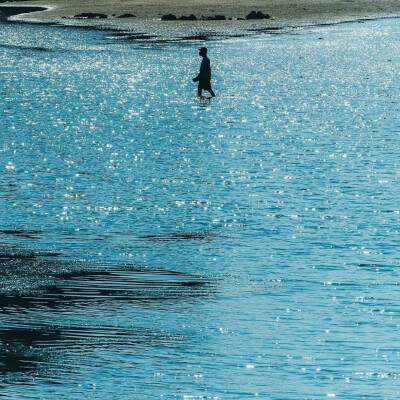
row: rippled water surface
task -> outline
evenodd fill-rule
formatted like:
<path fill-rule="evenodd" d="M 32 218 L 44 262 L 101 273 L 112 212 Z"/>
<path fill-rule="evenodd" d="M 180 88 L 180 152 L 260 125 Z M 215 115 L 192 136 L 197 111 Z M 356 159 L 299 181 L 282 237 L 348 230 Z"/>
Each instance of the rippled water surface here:
<path fill-rule="evenodd" d="M 0 208 L 0 386 L 2 399 L 324 399 L 394 399 L 399 397 L 400 353 L 398 343 L 400 321 L 399 268 L 400 171 L 399 100 L 400 29 L 396 19 L 331 26 L 295 29 L 282 34 L 208 42 L 217 98 L 198 100 L 192 78 L 199 68 L 198 42 L 169 43 L 117 40 L 105 32 L 22 25 L 0 25 Z"/>

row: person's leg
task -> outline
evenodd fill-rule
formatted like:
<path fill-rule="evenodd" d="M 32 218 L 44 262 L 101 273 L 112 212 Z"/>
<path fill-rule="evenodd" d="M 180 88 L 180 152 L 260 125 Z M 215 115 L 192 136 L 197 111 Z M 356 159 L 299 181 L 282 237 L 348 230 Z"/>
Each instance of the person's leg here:
<path fill-rule="evenodd" d="M 212 97 L 215 97 L 215 94 L 211 87 L 211 83 L 207 83 L 207 85 L 203 88 L 206 90 L 210 93 Z"/>
<path fill-rule="evenodd" d="M 202 86 L 200 82 L 198 85 L 198 96 L 201 97 L 202 93 Z"/>

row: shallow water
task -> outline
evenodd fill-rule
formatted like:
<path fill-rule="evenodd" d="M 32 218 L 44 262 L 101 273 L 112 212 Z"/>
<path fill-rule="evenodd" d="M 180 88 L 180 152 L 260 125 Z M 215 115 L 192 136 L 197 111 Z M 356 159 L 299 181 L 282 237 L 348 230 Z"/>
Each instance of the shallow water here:
<path fill-rule="evenodd" d="M 1 116 L 0 151 L 0 255 L 1 271 L 0 294 L 0 397 L 11 399 L 246 399 L 395 398 L 399 396 L 400 353 L 396 342 L 399 334 L 399 259 L 397 251 L 400 210 L 399 199 L 399 30 L 397 19 L 299 29 L 283 34 L 209 42 L 217 98 L 198 100 L 191 79 L 198 70 L 197 43 L 120 42 L 104 32 L 22 25 L 0 25 L 0 108 Z"/>

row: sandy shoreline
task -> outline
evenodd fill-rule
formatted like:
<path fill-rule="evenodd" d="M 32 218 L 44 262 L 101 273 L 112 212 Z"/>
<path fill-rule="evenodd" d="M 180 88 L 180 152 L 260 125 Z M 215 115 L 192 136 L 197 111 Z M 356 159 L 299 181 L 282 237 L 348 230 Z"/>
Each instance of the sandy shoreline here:
<path fill-rule="evenodd" d="M 228 18 L 243 18 L 252 10 L 260 11 L 270 14 L 275 22 L 286 21 L 311 21 L 326 20 L 344 17 L 360 18 L 383 15 L 391 15 L 400 13 L 400 1 L 396 0 L 268 0 L 252 0 L 248 2 L 243 1 L 225 0 L 180 0 L 176 1 L 164 0 L 117 0 L 112 2 L 105 0 L 88 0 L 84 2 L 80 0 L 52 0 L 45 2 L 38 0 L 7 3 L 1 3 L 2 5 L 25 6 L 35 6 L 52 7 L 48 11 L 37 13 L 34 18 L 41 21 L 52 21 L 82 13 L 103 13 L 109 16 L 114 15 L 118 16 L 129 13 L 136 15 L 138 19 L 156 19 L 165 14 L 171 13 L 179 16 L 193 14 L 199 16 L 224 15 Z"/>
<path fill-rule="evenodd" d="M 320 23 L 330 23 L 368 18 L 374 18 L 400 15 L 400 0 L 253 0 L 249 2 L 229 0 L 181 0 L 172 2 L 168 0 L 118 0 L 111 2 L 104 0 L 90 0 L 83 2 L 79 0 L 51 0 L 47 2 L 39 1 L 29 1 L 0 3 L 0 7 L 43 7 L 47 10 L 20 14 L 12 16 L 10 20 L 41 23 L 56 23 L 65 25 L 94 26 L 122 30 L 151 33 L 164 32 L 163 35 L 180 36 L 189 36 L 194 33 L 211 31 L 216 32 L 236 33 L 258 27 L 297 26 Z M 197 18 L 222 15 L 234 21 L 161 21 L 161 15 L 173 13 L 178 17 L 195 14 Z M 272 18 L 252 21 L 236 19 L 245 18 L 247 14 L 254 10 L 269 14 Z M 97 19 L 76 19 L 75 16 L 82 13 L 105 14 L 106 18 Z M 124 18 L 118 18 L 124 14 L 134 14 L 136 17 Z"/>

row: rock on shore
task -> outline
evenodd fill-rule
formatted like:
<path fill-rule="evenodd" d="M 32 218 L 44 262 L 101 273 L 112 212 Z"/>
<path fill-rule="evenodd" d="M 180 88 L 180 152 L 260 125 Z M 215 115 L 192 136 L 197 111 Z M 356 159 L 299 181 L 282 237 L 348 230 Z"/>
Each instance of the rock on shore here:
<path fill-rule="evenodd" d="M 109 17 L 105 14 L 99 13 L 94 13 L 88 12 L 90 13 L 83 13 L 75 15 L 73 18 L 91 19 L 105 19 Z"/>
<path fill-rule="evenodd" d="M 256 12 L 257 11 L 251 11 L 246 17 L 247 20 L 254 19 L 269 19 L 272 17 L 268 14 L 264 14 L 260 11 Z"/>

